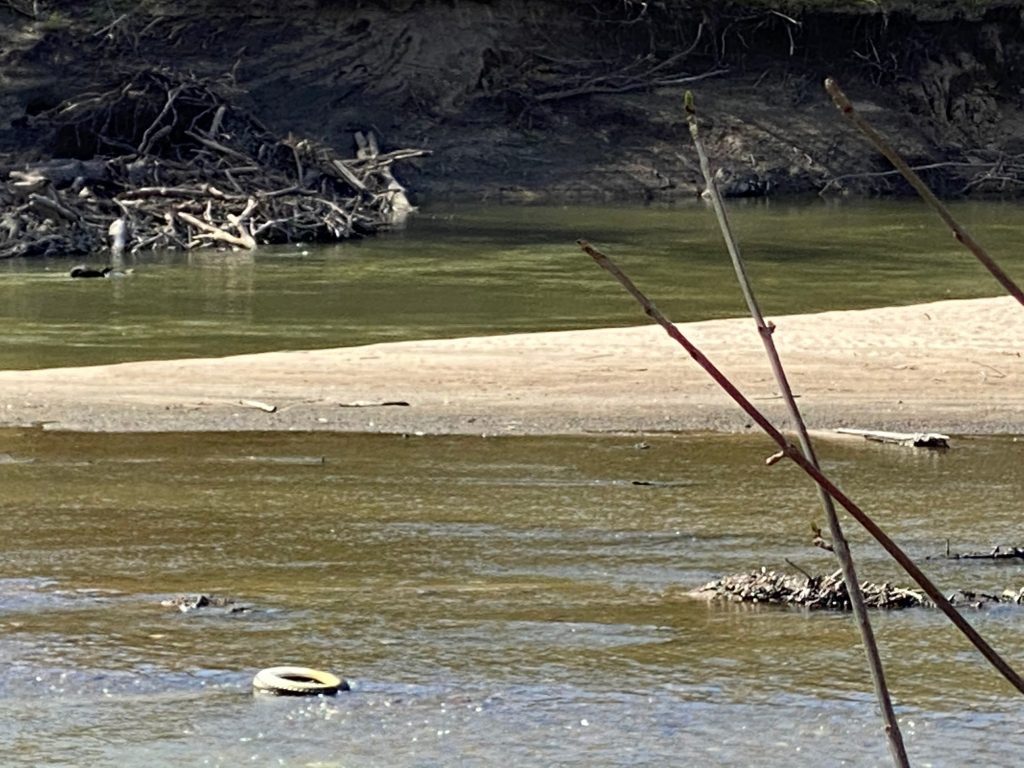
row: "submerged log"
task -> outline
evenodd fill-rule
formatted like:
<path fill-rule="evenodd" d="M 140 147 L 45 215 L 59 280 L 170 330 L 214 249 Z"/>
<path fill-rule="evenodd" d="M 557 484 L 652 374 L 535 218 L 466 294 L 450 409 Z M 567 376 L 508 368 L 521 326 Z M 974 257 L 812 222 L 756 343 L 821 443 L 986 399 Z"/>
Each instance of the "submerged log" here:
<path fill-rule="evenodd" d="M 381 154 L 375 135 L 358 133 L 358 157 L 344 159 L 328 146 L 273 134 L 254 117 L 233 104 L 226 85 L 162 70 L 140 72 L 104 94 L 70 101 L 33 119 L 53 130 L 55 146 L 84 159 L 56 159 L 6 171 L 7 182 L 0 185 L 0 207 L 6 211 L 0 226 L 0 258 L 41 254 L 90 255 L 109 243 L 116 252 L 164 248 L 255 248 L 258 244 L 344 240 L 402 224 L 414 209 L 392 171 L 392 164 L 429 153 L 411 148 Z"/>

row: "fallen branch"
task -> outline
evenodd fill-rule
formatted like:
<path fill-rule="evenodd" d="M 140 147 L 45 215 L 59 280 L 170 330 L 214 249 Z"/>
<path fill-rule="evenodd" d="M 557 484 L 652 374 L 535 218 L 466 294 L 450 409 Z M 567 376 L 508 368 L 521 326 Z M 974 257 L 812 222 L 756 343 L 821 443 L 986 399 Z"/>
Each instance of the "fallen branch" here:
<path fill-rule="evenodd" d="M 66 221 L 75 222 L 80 220 L 80 215 L 62 205 L 58 202 L 47 197 L 36 193 L 33 193 L 28 196 L 29 204 L 38 211 L 45 217 L 49 217 L 56 216 Z"/>
<path fill-rule="evenodd" d="M 221 199 L 233 199 L 210 184 L 204 184 L 197 187 L 143 187 L 127 190 L 118 196 L 117 200 L 134 200 L 151 197 L 198 199 L 203 199 L 207 197 L 213 197 Z M 239 199 L 236 195 L 235 199 Z"/>
<path fill-rule="evenodd" d="M 216 226 L 209 224 L 186 212 L 178 211 L 177 215 L 181 220 L 206 233 L 210 238 L 245 249 L 252 250 L 256 248 L 256 242 L 249 233 L 243 231 L 239 236 L 233 235 Z M 196 237 L 203 237 L 203 234 Z"/>
<path fill-rule="evenodd" d="M 157 127 L 163 119 L 172 109 L 175 101 L 185 88 L 183 83 L 168 90 L 166 101 L 161 111 L 144 133 L 138 149 L 138 154 L 143 156 L 149 154 L 153 144 L 157 139 L 162 138 L 169 133 L 173 125 L 165 126 L 159 129 Z"/>
<path fill-rule="evenodd" d="M 220 153 L 234 158 L 248 164 L 253 164 L 253 159 L 244 153 L 233 149 L 205 136 L 203 136 L 193 131 L 186 131 L 187 135 L 203 145 Z"/>
<path fill-rule="evenodd" d="M 410 407 L 410 402 L 398 400 L 390 401 L 362 401 L 342 402 L 338 403 L 338 407 L 349 408 L 380 407 L 387 407 L 391 406 L 402 407 Z"/>

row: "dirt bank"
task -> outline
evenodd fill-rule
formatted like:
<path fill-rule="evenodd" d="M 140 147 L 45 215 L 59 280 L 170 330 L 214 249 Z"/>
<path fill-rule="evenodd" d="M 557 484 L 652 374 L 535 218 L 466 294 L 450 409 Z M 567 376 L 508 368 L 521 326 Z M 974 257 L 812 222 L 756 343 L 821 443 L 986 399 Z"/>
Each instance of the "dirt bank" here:
<path fill-rule="evenodd" d="M 10 168 L 25 158 L 75 155 L 74 136 L 55 135 L 43 116 L 58 105 L 110 86 L 138 67 L 166 67 L 218 78 L 245 91 L 249 107 L 275 131 L 322 140 L 351 157 L 353 132 L 373 128 L 385 149 L 421 146 L 435 153 L 404 171 L 403 181 L 421 196 L 523 199 L 669 198 L 696 195 L 700 177 L 680 115 L 680 96 L 688 88 L 696 91 L 709 145 L 728 191 L 737 195 L 833 192 L 886 193 L 905 189 L 840 119 L 821 91 L 822 77 L 834 74 L 871 117 L 946 195 L 1019 190 L 1024 136 L 1019 74 L 1024 66 L 1023 25 L 1019 2 L 753 2 L 739 3 L 517 0 L 493 3 L 470 0 L 394 0 L 372 3 L 301 0 L 283 5 L 263 0 L 240 4 L 217 0 L 185 4 L 146 0 L 128 3 L 13 0 L 0 8 L 0 150 Z"/>
<path fill-rule="evenodd" d="M 558 434 L 697 430 L 746 431 L 750 422 L 659 327 L 644 327 L 383 344 L 337 349 L 259 354 L 226 358 L 134 363 L 98 367 L 0 372 L 0 426 L 42 425 L 48 428 L 93 431 L 315 430 L 450 434 Z M 1024 335 L 1024 310 L 1010 298 L 945 301 L 906 307 L 778 317 L 776 340 L 810 426 L 985 434 L 1024 434 L 1024 362 L 1019 344 Z M 785 424 L 783 410 L 751 320 L 745 318 L 689 323 L 679 327 L 777 423 Z M 274 413 L 259 409 L 259 402 L 275 408 Z"/>

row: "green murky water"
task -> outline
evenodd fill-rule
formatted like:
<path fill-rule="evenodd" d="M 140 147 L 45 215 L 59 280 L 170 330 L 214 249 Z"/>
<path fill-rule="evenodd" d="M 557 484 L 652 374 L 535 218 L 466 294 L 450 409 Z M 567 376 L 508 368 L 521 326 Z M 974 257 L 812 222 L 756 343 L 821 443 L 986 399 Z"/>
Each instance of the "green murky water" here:
<path fill-rule="evenodd" d="M 845 616 L 702 602 L 684 593 L 715 576 L 761 566 L 831 570 L 830 558 L 809 545 L 811 521 L 821 522 L 813 489 L 791 467 L 762 464 L 773 448 L 756 436 L 657 436 L 640 450 L 636 438 L 432 438 L 315 434 L 84 435 L 0 430 L 0 737 L 4 766 L 97 766 L 208 765 L 367 766 L 883 766 L 889 764 L 856 634 Z M 341 248 L 141 257 L 127 280 L 70 281 L 66 262 L 0 263 L 1 367 L 31 367 L 351 344 L 400 339 L 638 323 L 637 308 L 571 244 L 582 235 L 611 252 L 678 321 L 739 314 L 742 307 L 707 211 L 696 207 L 462 209 L 428 212 L 404 233 Z M 768 314 L 997 294 L 997 287 L 916 204 L 833 206 L 740 206 L 734 217 Z M 914 556 L 1003 544 L 1020 545 L 1024 441 L 962 438 L 941 454 L 859 443 L 819 446 L 827 471 Z M 911 756 L 916 766 L 1008 765 L 1023 746 L 1024 703 L 934 611 L 877 614 L 875 622 Z M 335 670 L 354 681 L 353 692 L 331 699 L 254 699 L 249 686 L 256 670 L 281 663 Z M 1008 205 L 960 206 L 956 211 L 1016 276 L 1024 270 L 1020 208 Z M 930 561 L 925 568 L 942 587 L 998 591 L 1024 586 L 1022 566 Z M 1006 607 L 973 614 L 970 619 L 1019 668 L 1024 666 L 1024 609 Z M 181 613 L 159 603 L 177 593 L 231 594 L 252 611 Z M 863 578 L 908 583 L 862 533 L 849 528 Z"/>
<path fill-rule="evenodd" d="M 0 262 L 0 315 L 5 343 L 0 346 L 0 368 L 30 368 L 360 344 L 379 341 L 638 324 L 644 318 L 624 292 L 573 245 L 582 236 L 611 253 L 677 322 L 737 315 L 746 312 L 711 214 L 701 203 L 668 207 L 630 208 L 458 208 L 426 211 L 405 232 L 331 248 L 267 248 L 254 255 L 212 253 L 139 255 L 133 275 L 123 280 L 71 280 L 65 276 L 72 262 Z M 732 216 L 766 314 L 857 308 L 999 294 L 999 285 L 951 238 L 931 212 L 917 202 L 841 205 L 813 201 L 802 205 L 758 204 L 734 207 Z M 960 204 L 954 211 L 1018 280 L 1024 280 L 1024 209 L 1018 204 Z"/>

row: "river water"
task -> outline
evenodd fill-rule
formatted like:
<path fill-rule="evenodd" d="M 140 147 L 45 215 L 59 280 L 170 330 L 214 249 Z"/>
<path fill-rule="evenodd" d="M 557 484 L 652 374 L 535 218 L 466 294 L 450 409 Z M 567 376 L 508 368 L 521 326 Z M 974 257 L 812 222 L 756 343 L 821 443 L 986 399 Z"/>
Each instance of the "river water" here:
<path fill-rule="evenodd" d="M 4 330 L 0 368 L 31 368 L 351 345 L 379 341 L 631 325 L 644 321 L 635 303 L 573 244 L 582 236 L 608 251 L 676 322 L 740 315 L 746 312 L 712 215 L 703 205 L 640 208 L 558 207 L 482 207 L 427 210 L 404 232 L 335 247 L 268 247 L 254 254 L 212 252 L 145 254 L 129 264 L 136 272 L 123 280 L 69 280 L 70 260 L 0 261 L 0 322 Z M 765 315 L 917 303 L 941 299 L 999 295 L 999 286 L 920 203 L 909 202 L 836 205 L 817 201 L 800 204 L 755 204 L 733 208 L 734 223 Z M 956 205 L 954 211 L 1011 274 L 1024 282 L 1024 209 L 1017 203 Z"/>
<path fill-rule="evenodd" d="M 715 576 L 762 567 L 830 572 L 831 557 L 810 545 L 811 523 L 823 523 L 813 489 L 791 466 L 763 466 L 772 446 L 760 436 L 682 435 L 484 438 L 300 434 L 88 435 L 0 429 L 0 764 L 16 766 L 286 765 L 291 766 L 887 766 L 889 762 L 856 632 L 845 615 L 707 602 L 688 592 Z M 74 283 L 61 277 L 64 263 L 7 265 L 0 279 L 8 367 L 23 367 L 442 335 L 636 322 L 635 310 L 599 283 L 562 239 L 585 235 L 632 260 L 643 280 L 668 293 L 663 305 L 679 319 L 735 313 L 736 300 L 710 253 L 686 256 L 685 274 L 702 287 L 696 310 L 666 252 L 640 246 L 672 237 L 697 239 L 702 220 L 683 212 L 683 235 L 670 235 L 665 210 L 501 209 L 437 213 L 405 234 L 338 250 L 143 260 L 127 280 Z M 949 592 L 1024 587 L 1021 565 L 923 559 L 942 552 L 1019 545 L 1024 439 L 959 437 L 942 453 L 864 443 L 822 442 L 824 468 Z M 761 243 L 777 242 L 778 283 L 765 278 L 762 299 L 787 311 L 927 299 L 995 293 L 963 255 L 941 250 L 937 278 L 920 253 L 886 257 L 893 230 L 932 241 L 925 221 L 901 206 L 875 230 L 873 207 L 781 208 L 777 232 L 765 207 L 739 211 L 740 232 Z M 1024 702 L 938 614 L 923 609 L 875 614 L 875 623 L 912 761 L 916 766 L 1015 765 L 1024 746 Z M 330 698 L 253 697 L 250 680 L 259 669 L 283 663 L 333 670 L 352 681 L 353 691 Z M 1009 606 L 970 613 L 969 618 L 1014 665 L 1024 668 L 1024 609 Z M 807 219 L 820 235 L 828 222 L 846 222 L 847 266 L 827 285 L 813 254 L 782 249 L 784 241 L 809 243 Z M 848 527 L 863 579 L 909 583 L 851 521 Z M 196 592 L 231 596 L 250 610 L 181 612 L 160 601 Z M 967 209 L 978 233 L 1018 232 L 1004 207 Z"/>

